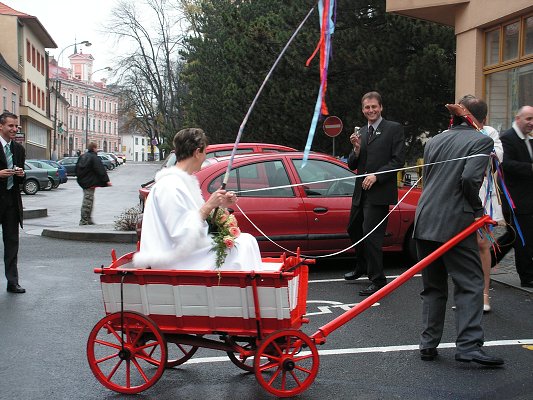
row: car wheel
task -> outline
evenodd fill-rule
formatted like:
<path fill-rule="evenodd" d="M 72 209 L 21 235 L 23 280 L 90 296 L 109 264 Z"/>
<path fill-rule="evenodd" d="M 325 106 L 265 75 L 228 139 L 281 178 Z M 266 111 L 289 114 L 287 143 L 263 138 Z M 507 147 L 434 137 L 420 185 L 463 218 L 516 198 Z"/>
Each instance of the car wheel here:
<path fill-rule="evenodd" d="M 53 187 L 54 182 L 52 178 L 48 178 L 48 184 L 43 189 L 43 190 L 48 191 L 52 189 Z"/>
<path fill-rule="evenodd" d="M 32 179 L 28 179 L 24 182 L 23 187 L 23 189 L 24 193 L 28 195 L 32 195 L 36 194 L 39 189 L 39 184 L 36 180 Z"/>
<path fill-rule="evenodd" d="M 52 182 L 52 189 L 54 189 L 58 188 L 61 182 L 58 180 L 59 181 L 55 181 L 50 178 L 49 178 Z"/>

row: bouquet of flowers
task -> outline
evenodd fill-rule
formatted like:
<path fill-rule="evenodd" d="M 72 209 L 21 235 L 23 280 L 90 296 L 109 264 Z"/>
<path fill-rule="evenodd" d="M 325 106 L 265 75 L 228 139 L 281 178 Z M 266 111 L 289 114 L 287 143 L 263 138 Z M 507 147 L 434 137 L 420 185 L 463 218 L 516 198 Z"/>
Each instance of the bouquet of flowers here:
<path fill-rule="evenodd" d="M 229 249 L 233 248 L 235 244 L 235 240 L 240 234 L 240 230 L 238 226 L 237 221 L 234 215 L 229 213 L 227 209 L 220 208 L 216 208 L 211 214 L 208 222 L 210 226 L 210 232 L 213 237 L 214 242 L 213 249 L 216 254 L 216 268 L 219 269 L 225 261 Z"/>

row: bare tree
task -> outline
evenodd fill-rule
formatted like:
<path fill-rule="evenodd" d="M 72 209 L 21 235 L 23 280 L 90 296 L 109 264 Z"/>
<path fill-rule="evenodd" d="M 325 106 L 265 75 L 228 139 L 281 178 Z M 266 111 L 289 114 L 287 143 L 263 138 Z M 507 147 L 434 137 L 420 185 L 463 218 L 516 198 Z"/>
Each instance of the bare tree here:
<path fill-rule="evenodd" d="M 150 142 L 161 144 L 160 149 L 166 145 L 182 124 L 182 110 L 181 103 L 183 86 L 179 78 L 182 64 L 179 57 L 179 51 L 182 47 L 183 39 L 183 30 L 181 25 L 185 20 L 179 6 L 166 0 L 120 0 L 112 12 L 106 29 L 127 54 L 118 59 L 116 67 L 121 95 L 126 116 L 125 126 L 143 132 L 150 138 Z M 153 158 L 154 148 L 152 143 L 151 152 Z"/>

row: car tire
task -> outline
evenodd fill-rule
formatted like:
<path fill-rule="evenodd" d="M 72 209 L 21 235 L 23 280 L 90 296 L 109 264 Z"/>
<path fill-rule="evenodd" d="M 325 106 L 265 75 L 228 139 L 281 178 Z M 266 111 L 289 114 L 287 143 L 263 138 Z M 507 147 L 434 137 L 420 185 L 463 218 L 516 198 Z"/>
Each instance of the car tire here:
<path fill-rule="evenodd" d="M 59 181 L 55 181 L 51 179 L 50 179 L 52 182 L 52 189 L 54 189 L 58 188 L 61 182 L 58 180 Z"/>
<path fill-rule="evenodd" d="M 25 194 L 30 195 L 35 195 L 39 189 L 39 184 L 37 180 L 33 179 L 28 179 L 24 182 L 23 186 L 23 190 Z"/>

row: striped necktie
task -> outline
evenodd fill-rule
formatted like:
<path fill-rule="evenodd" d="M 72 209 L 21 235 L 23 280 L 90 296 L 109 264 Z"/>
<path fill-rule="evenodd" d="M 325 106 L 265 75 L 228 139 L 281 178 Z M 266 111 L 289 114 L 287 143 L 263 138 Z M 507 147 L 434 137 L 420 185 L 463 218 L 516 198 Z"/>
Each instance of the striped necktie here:
<path fill-rule="evenodd" d="M 12 170 L 13 166 L 13 155 L 11 151 L 9 143 L 4 146 L 4 151 L 6 156 L 7 164 L 7 168 Z M 13 176 L 9 176 L 7 182 L 7 190 L 10 190 L 13 186 Z"/>

